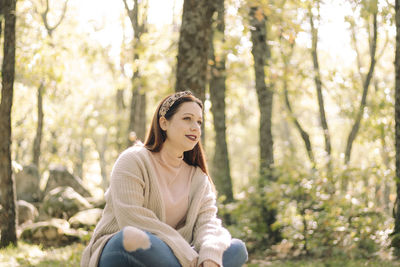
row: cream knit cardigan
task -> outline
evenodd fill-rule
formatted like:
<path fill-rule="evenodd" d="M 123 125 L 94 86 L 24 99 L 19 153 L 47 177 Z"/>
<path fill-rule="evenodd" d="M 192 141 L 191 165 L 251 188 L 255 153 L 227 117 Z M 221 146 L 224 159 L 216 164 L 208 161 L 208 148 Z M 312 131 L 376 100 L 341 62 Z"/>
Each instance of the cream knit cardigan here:
<path fill-rule="evenodd" d="M 105 195 L 106 204 L 101 218 L 95 229 L 91 239 L 82 256 L 81 267 L 97 267 L 103 247 L 110 238 L 126 226 L 132 226 L 156 235 L 170 247 L 183 267 L 200 265 L 206 259 L 212 260 L 222 266 L 222 254 L 230 245 L 231 237 L 228 231 L 221 226 L 221 222 L 216 216 L 217 210 L 215 196 L 207 177 L 198 166 L 192 178 L 189 196 L 189 207 L 185 224 L 177 230 L 166 224 L 165 210 L 150 153 L 144 146 L 133 146 L 121 153 L 113 168 L 110 181 L 110 186 Z"/>

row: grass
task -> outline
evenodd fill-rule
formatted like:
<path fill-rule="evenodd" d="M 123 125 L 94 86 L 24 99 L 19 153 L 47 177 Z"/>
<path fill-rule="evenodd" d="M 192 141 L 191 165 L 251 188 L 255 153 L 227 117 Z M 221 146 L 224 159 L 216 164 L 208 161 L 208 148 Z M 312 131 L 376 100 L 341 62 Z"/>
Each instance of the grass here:
<path fill-rule="evenodd" d="M 81 254 L 84 248 L 84 244 L 75 244 L 59 248 L 44 248 L 39 245 L 34 245 L 19 241 L 18 243 L 18 247 L 10 247 L 0 250 L 0 266 L 8 267 L 21 266 L 28 267 L 32 266 L 43 267 L 59 267 L 80 266 L 80 262 Z"/>
<path fill-rule="evenodd" d="M 5 249 L 0 249 L 0 266 L 8 267 L 21 266 L 28 267 L 32 266 L 39 267 L 76 267 L 80 266 L 80 258 L 85 245 L 83 244 L 75 244 L 59 248 L 44 248 L 39 245 L 28 244 L 20 240 L 17 248 L 13 247 L 9 247 Z M 338 259 L 332 258 L 322 259 L 304 258 L 297 260 L 275 260 L 271 261 L 265 260 L 253 260 L 245 266 L 248 267 L 362 267 L 366 266 L 371 267 L 393 267 L 397 266 L 400 267 L 400 262 L 386 260 L 370 259 L 356 259 L 342 258 Z"/>
<path fill-rule="evenodd" d="M 390 261 L 371 260 L 365 259 L 351 260 L 353 259 L 303 259 L 301 260 L 292 260 L 284 261 L 286 260 L 272 261 L 255 261 L 251 263 L 247 264 L 247 267 L 265 267 L 263 266 L 270 267 L 367 267 L 365 266 L 372 267 L 391 267 L 400 266 L 400 262 Z"/>

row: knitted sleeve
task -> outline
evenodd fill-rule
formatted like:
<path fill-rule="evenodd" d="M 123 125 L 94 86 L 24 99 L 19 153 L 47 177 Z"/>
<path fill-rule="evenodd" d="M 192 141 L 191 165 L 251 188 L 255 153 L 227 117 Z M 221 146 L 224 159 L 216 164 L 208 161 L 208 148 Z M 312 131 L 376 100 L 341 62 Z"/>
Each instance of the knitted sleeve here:
<path fill-rule="evenodd" d="M 143 206 L 144 202 L 144 190 L 146 185 L 143 176 L 144 169 L 139 167 L 139 161 L 134 152 L 124 152 L 118 159 L 114 166 L 111 177 L 110 184 L 110 191 L 114 213 L 117 222 L 120 229 L 126 226 L 133 226 L 156 235 L 169 245 L 178 259 L 187 259 L 180 263 L 184 266 L 189 266 L 191 262 L 197 258 L 197 253 L 193 250 L 185 239 L 174 229 L 160 220 L 153 211 Z M 157 204 L 161 205 L 161 201 Z"/>
<path fill-rule="evenodd" d="M 200 209 L 194 228 L 194 244 L 196 249 L 199 253 L 198 266 L 205 260 L 211 260 L 222 266 L 222 259 L 223 253 L 229 246 L 231 242 L 231 237 L 229 233 L 221 224 L 221 220 L 216 217 L 217 212 L 216 201 L 216 197 L 212 189 L 210 184 L 207 179 L 207 184 L 204 192 Z"/>

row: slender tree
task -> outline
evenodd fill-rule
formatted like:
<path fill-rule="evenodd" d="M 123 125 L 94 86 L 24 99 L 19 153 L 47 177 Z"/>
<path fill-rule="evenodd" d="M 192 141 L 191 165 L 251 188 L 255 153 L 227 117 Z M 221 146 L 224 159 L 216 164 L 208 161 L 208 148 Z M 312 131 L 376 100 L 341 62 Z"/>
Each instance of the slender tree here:
<path fill-rule="evenodd" d="M 4 22 L 3 60 L 2 67 L 2 85 L 0 109 L 0 196 L 1 194 L 0 203 L 3 209 L 0 215 L 0 224 L 1 234 L 0 247 L 4 247 L 10 244 L 17 245 L 16 226 L 17 218 L 16 193 L 15 186 L 12 174 L 11 151 L 11 115 L 13 96 L 13 88 L 15 73 L 15 49 L 16 45 L 15 41 L 16 21 L 16 0 L 2 0 L 2 8 L 3 14 Z"/>
<path fill-rule="evenodd" d="M 41 148 L 43 132 L 44 122 L 43 101 L 43 97 L 45 93 L 46 85 L 45 78 L 42 78 L 38 87 L 37 92 L 37 124 L 36 133 L 33 144 L 33 153 L 32 162 L 37 168 L 40 173 L 40 162 Z M 60 26 L 65 17 L 67 10 L 68 4 L 68 0 L 65 1 L 64 3 L 62 12 L 57 22 L 53 26 L 49 21 L 48 16 L 51 11 L 49 0 L 46 0 L 45 7 L 43 11 L 38 11 L 35 6 L 35 12 L 37 12 L 40 16 L 49 38 L 52 39 L 54 31 Z"/>
<path fill-rule="evenodd" d="M 267 18 L 260 7 L 251 7 L 249 17 L 250 17 L 252 48 L 252 54 L 254 59 L 255 81 L 259 107 L 260 111 L 259 134 L 259 151 L 260 155 L 259 178 L 259 183 L 258 185 L 262 199 L 266 199 L 264 187 L 271 185 L 275 181 L 274 172 L 274 167 L 272 125 L 273 85 L 265 83 L 265 66 L 269 64 L 271 57 L 270 49 L 267 44 L 268 39 L 266 23 L 267 23 Z M 276 221 L 277 212 L 276 208 L 270 206 L 270 203 L 261 203 L 262 214 L 263 222 L 267 227 L 268 238 L 264 240 L 267 244 L 272 244 L 281 240 L 281 235 L 279 229 L 273 229 L 273 225 Z"/>
<path fill-rule="evenodd" d="M 125 116 L 127 107 L 125 103 L 124 95 L 126 87 L 120 83 L 120 77 L 123 76 L 125 81 L 128 76 L 124 68 L 125 64 L 130 60 L 125 57 L 126 52 L 127 54 L 126 40 L 127 38 L 125 32 L 125 23 L 123 19 L 121 20 L 122 26 L 122 32 L 123 32 L 121 45 L 121 52 L 119 58 L 119 67 L 115 64 L 113 56 L 110 56 L 110 52 L 111 46 L 100 50 L 102 56 L 112 76 L 114 83 L 117 84 L 115 99 L 115 111 L 117 115 L 115 117 L 117 128 L 116 141 L 116 145 L 117 151 L 122 151 L 126 146 L 126 138 L 127 126 L 125 122 L 126 120 Z"/>
<path fill-rule="evenodd" d="M 392 157 L 390 155 L 389 151 L 391 151 L 391 146 L 386 141 L 387 133 L 384 129 L 384 124 L 380 125 L 380 133 L 379 137 L 381 144 L 380 152 L 383 163 L 386 169 L 389 170 L 392 168 L 391 165 L 391 161 Z M 377 206 L 381 206 L 382 202 L 387 214 L 390 214 L 390 206 L 391 200 L 390 202 L 391 186 L 390 179 L 387 178 L 389 177 L 382 177 L 383 181 L 383 184 L 382 184 L 378 182 L 377 185 L 379 187 L 383 187 L 382 192 L 382 196 L 380 201 Z"/>
<path fill-rule="evenodd" d="M 372 35 L 370 38 L 370 64 L 366 78 L 361 72 L 362 67 L 361 64 L 361 58 L 357 45 L 356 34 L 354 28 L 354 23 L 352 26 L 352 35 L 353 45 L 357 54 L 357 60 L 361 78 L 363 86 L 363 91 L 361 99 L 355 120 L 347 139 L 346 147 L 345 152 L 345 165 L 349 164 L 351 156 L 352 146 L 355 139 L 358 133 L 363 115 L 365 110 L 368 91 L 373 75 L 376 62 L 377 39 L 378 35 L 377 15 L 378 13 L 378 1 L 372 1 L 374 4 L 371 16 L 372 16 Z"/>
<path fill-rule="evenodd" d="M 147 5 L 142 4 L 143 9 L 141 22 L 139 19 L 139 0 L 133 0 L 133 8 L 129 7 L 127 0 L 123 0 L 127 12 L 130 19 L 134 35 L 132 46 L 133 50 L 133 55 L 134 71 L 131 78 L 132 88 L 132 96 L 130 106 L 130 116 L 129 121 L 128 134 L 134 132 L 139 140 L 144 140 L 146 128 L 146 93 L 142 83 L 139 65 L 138 63 L 140 55 L 139 50 L 142 45 L 141 40 L 142 36 L 146 29 L 147 17 Z M 128 145 L 132 144 L 132 139 L 128 140 Z"/>
<path fill-rule="evenodd" d="M 328 172 L 330 173 L 332 168 L 331 163 L 332 162 L 331 155 L 331 143 L 330 136 L 327 119 L 326 118 L 325 107 L 323 95 L 322 90 L 322 84 L 320 70 L 320 66 L 318 56 L 318 29 L 315 25 L 315 20 L 311 4 L 309 4 L 308 9 L 309 20 L 311 28 L 311 36 L 312 42 L 311 53 L 313 62 L 314 72 L 314 80 L 317 92 L 317 96 L 319 108 L 321 126 L 322 126 L 325 143 L 325 149 L 327 158 L 327 162 Z M 316 5 L 319 13 L 319 0 L 316 0 Z"/>
<path fill-rule="evenodd" d="M 392 245 L 395 249 L 397 256 L 400 256 L 400 0 L 395 0 L 395 13 L 396 35 L 396 39 L 395 60 L 394 64 L 395 70 L 395 143 L 396 157 L 395 161 L 396 169 L 396 175 L 395 179 L 396 185 L 396 199 L 393 210 L 394 222 L 395 220 L 394 230 L 392 234 Z"/>
<path fill-rule="evenodd" d="M 307 155 L 313 167 L 315 167 L 316 163 L 312 146 L 310 138 L 308 133 L 301 124 L 294 112 L 289 98 L 289 93 L 288 86 L 289 88 L 288 80 L 289 72 L 290 60 L 293 54 L 295 43 L 294 38 L 289 40 L 290 44 L 289 43 L 290 49 L 288 53 L 283 50 L 283 38 L 284 37 L 280 36 L 281 43 L 280 47 L 281 57 L 284 64 L 283 75 L 283 87 L 285 103 L 291 119 L 295 125 L 300 135 L 303 140 L 307 153 Z"/>
<path fill-rule="evenodd" d="M 215 134 L 215 148 L 212 167 L 212 176 L 219 194 L 226 196 L 225 202 L 228 203 L 233 201 L 232 179 L 231 178 L 227 143 L 226 138 L 225 100 L 226 84 L 226 69 L 225 67 L 226 55 L 222 52 L 217 53 L 214 48 L 214 41 L 223 44 L 225 40 L 224 36 L 225 24 L 224 15 L 225 11 L 224 0 L 217 0 L 217 10 L 218 14 L 215 25 L 211 31 L 210 46 L 210 81 L 209 85 L 210 93 L 210 99 L 212 104 L 211 111 L 213 115 L 213 119 Z"/>
<path fill-rule="evenodd" d="M 107 148 L 108 134 L 106 131 L 105 133 L 98 136 L 93 139 L 99 157 L 100 171 L 102 179 L 102 183 L 101 184 L 104 191 L 108 188 L 109 184 L 108 179 L 107 165 L 106 154 Z"/>
<path fill-rule="evenodd" d="M 34 139 L 33 148 L 33 158 L 32 162 L 37 168 L 39 172 L 39 168 L 41 149 L 42 138 L 43 128 L 44 115 L 43 110 L 43 99 L 44 81 L 42 80 L 38 88 L 37 95 L 37 114 L 38 118 L 36 131 L 36 135 Z"/>

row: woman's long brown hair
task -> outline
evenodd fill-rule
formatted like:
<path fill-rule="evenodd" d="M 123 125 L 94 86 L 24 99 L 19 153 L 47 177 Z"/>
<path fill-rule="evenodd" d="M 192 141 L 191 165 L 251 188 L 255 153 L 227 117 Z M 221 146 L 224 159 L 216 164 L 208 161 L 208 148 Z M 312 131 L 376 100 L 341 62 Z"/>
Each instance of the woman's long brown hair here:
<path fill-rule="evenodd" d="M 157 107 L 152 120 L 150 129 L 149 129 L 144 145 L 147 149 L 153 152 L 158 152 L 161 150 L 162 146 L 166 139 L 166 132 L 162 130 L 159 124 L 159 117 L 160 119 L 159 111 L 161 107 L 165 100 L 169 98 L 172 95 L 169 95 L 162 100 Z M 214 185 L 212 180 L 209 174 L 206 161 L 200 139 L 199 141 L 193 149 L 189 151 L 184 152 L 184 156 L 183 158 L 186 163 L 193 166 L 198 166 L 208 177 L 208 178 L 214 190 Z M 164 117 L 169 121 L 172 117 L 178 110 L 181 105 L 186 102 L 192 102 L 197 103 L 203 110 L 203 106 L 202 101 L 190 94 L 181 97 L 176 100 L 166 113 Z"/>

